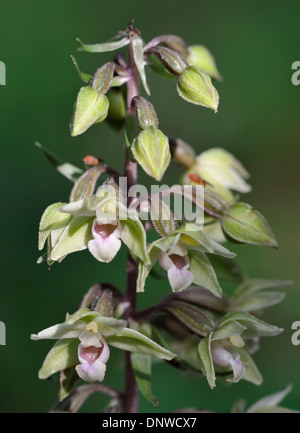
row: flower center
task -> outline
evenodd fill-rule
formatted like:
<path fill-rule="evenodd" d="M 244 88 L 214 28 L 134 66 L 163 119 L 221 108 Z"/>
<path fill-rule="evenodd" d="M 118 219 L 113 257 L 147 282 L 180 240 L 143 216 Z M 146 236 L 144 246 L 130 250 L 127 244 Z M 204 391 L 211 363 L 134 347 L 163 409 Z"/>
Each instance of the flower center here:
<path fill-rule="evenodd" d="M 82 348 L 80 352 L 80 356 L 84 359 L 90 364 L 92 364 L 95 360 L 99 358 L 103 349 L 103 346 L 98 348 L 94 346 L 90 346 L 88 347 Z"/>
<path fill-rule="evenodd" d="M 100 224 L 102 225 L 96 224 L 94 228 L 95 232 L 99 235 L 104 239 L 108 238 L 116 229 L 118 227 L 112 224 Z"/>
<path fill-rule="evenodd" d="M 172 261 L 175 266 L 179 269 L 183 269 L 186 265 L 187 264 L 185 258 L 181 256 L 176 254 L 173 254 L 168 257 L 172 260 Z"/>

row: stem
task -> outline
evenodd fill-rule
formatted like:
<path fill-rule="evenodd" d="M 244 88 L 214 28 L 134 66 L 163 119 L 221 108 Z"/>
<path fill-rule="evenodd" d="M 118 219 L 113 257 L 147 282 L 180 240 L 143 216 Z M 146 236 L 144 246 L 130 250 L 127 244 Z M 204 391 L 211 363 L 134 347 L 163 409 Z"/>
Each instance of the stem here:
<path fill-rule="evenodd" d="M 125 352 L 125 388 L 123 400 L 123 412 L 128 413 L 137 413 L 138 409 L 138 389 L 131 361 L 130 352 Z M 127 265 L 127 281 L 126 296 L 129 302 L 129 306 L 125 314 L 126 320 L 130 320 L 134 315 L 136 307 L 136 284 L 138 272 L 137 265 L 129 253 L 128 252 Z M 129 48 L 129 63 L 128 68 L 131 79 L 127 83 L 127 113 L 131 115 L 134 111 L 134 109 L 131 102 L 134 97 L 139 95 L 139 75 L 134 61 L 131 42 Z M 125 175 L 127 178 L 127 191 L 137 183 L 137 163 L 135 163 L 130 160 L 128 150 L 126 149 L 125 171 Z M 129 37 L 134 37 L 134 31 L 132 28 L 129 33 Z M 134 198 L 134 197 L 128 198 L 128 207 Z"/>

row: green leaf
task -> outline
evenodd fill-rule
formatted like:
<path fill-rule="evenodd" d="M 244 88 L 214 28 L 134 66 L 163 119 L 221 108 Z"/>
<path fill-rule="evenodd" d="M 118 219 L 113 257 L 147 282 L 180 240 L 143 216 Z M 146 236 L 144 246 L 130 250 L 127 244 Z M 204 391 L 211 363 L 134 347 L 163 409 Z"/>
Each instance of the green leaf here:
<path fill-rule="evenodd" d="M 255 413 L 262 412 L 268 408 L 273 408 L 275 409 L 284 399 L 291 391 L 292 387 L 291 385 L 288 385 L 284 390 L 267 396 L 259 400 L 250 407 L 247 411 L 247 413 Z"/>
<path fill-rule="evenodd" d="M 237 255 L 233 252 L 231 252 L 223 246 L 206 236 L 195 226 L 192 224 L 183 224 L 180 228 L 176 230 L 176 233 L 181 233 L 181 242 L 201 251 L 217 255 L 228 258 L 233 258 Z M 194 230 L 188 229 L 188 227 L 194 227 Z"/>
<path fill-rule="evenodd" d="M 134 61 L 136 65 L 138 71 L 144 88 L 147 94 L 150 95 L 150 91 L 147 83 L 145 71 L 144 66 L 144 60 L 143 43 L 142 39 L 138 36 L 135 36 L 131 41 L 132 50 L 133 54 Z"/>
<path fill-rule="evenodd" d="M 58 202 L 47 207 L 42 216 L 40 221 L 39 228 L 39 250 L 42 250 L 47 239 L 51 231 L 54 230 L 60 229 L 66 226 L 70 221 L 72 217 L 68 214 L 64 213 L 59 210 L 66 203 Z"/>
<path fill-rule="evenodd" d="M 151 378 L 151 357 L 152 356 L 138 353 L 131 353 L 131 358 L 132 366 L 134 370 L 136 380 L 139 390 L 146 400 L 153 404 L 156 409 L 159 403 L 159 399 L 154 395 L 152 391 Z"/>
<path fill-rule="evenodd" d="M 245 277 L 236 260 L 214 255 L 210 255 L 210 261 L 212 265 L 219 280 L 233 281 L 239 283 L 243 281 Z"/>
<path fill-rule="evenodd" d="M 56 343 L 47 355 L 41 368 L 39 372 L 39 379 L 45 379 L 57 372 L 73 366 L 79 363 L 78 358 L 78 346 L 80 342 L 78 339 L 68 339 L 64 340 L 60 340 Z"/>
<path fill-rule="evenodd" d="M 204 253 L 199 251 L 194 250 L 190 250 L 188 254 L 190 261 L 190 266 L 189 271 L 193 273 L 194 279 L 193 283 L 199 285 L 208 290 L 216 296 L 220 298 L 222 294 L 222 290 L 218 282 L 216 275 L 212 266 L 210 262 Z"/>
<path fill-rule="evenodd" d="M 215 374 L 213 362 L 211 354 L 211 335 L 213 334 L 209 334 L 209 336 L 205 338 L 199 343 L 198 350 L 200 358 L 202 363 L 203 369 L 203 373 L 206 377 L 210 387 L 213 389 L 215 387 L 215 383 L 216 379 Z"/>
<path fill-rule="evenodd" d="M 165 251 L 165 252 L 178 242 L 179 238 L 179 235 L 175 236 L 170 236 L 163 238 L 157 240 L 151 243 L 148 247 L 148 252 L 150 260 L 149 264 L 142 262 L 139 263 L 138 271 L 137 286 L 137 292 L 144 292 L 144 288 L 147 278 L 155 263 L 158 259 L 161 251 Z"/>
<path fill-rule="evenodd" d="M 241 335 L 247 328 L 236 321 L 231 321 L 233 322 L 228 322 L 222 325 L 217 327 L 213 333 L 212 337 L 212 341 L 222 340 L 225 339 L 235 336 Z"/>
<path fill-rule="evenodd" d="M 95 53 L 99 53 L 108 52 L 112 51 L 117 50 L 129 44 L 130 40 L 126 37 L 116 41 L 103 43 L 101 44 L 86 44 L 82 42 L 81 42 L 79 38 L 75 39 L 78 41 L 81 46 L 81 49 L 88 52 Z"/>
<path fill-rule="evenodd" d="M 79 378 L 76 371 L 74 367 L 70 367 L 60 372 L 59 387 L 59 401 L 61 401 L 65 399 L 70 393 L 72 391 L 79 380 Z"/>
<path fill-rule="evenodd" d="M 238 203 L 229 207 L 222 220 L 222 227 L 225 234 L 230 238 L 238 242 L 270 247 L 278 248 L 278 244 L 270 227 L 264 216 L 247 203 Z"/>
<path fill-rule="evenodd" d="M 98 316 L 93 320 L 97 323 L 97 325 L 100 333 L 105 337 L 110 336 L 116 334 L 120 332 L 127 326 L 127 322 L 124 320 L 120 320 L 112 317 Z"/>
<path fill-rule="evenodd" d="M 282 407 L 276 406 L 278 407 L 267 407 L 259 409 L 255 412 L 253 413 L 268 413 L 272 414 L 276 413 L 299 413 L 299 411 L 294 410 Z"/>
<path fill-rule="evenodd" d="M 57 171 L 65 177 L 75 183 L 79 176 L 79 175 L 84 171 L 79 168 L 69 163 L 65 162 L 58 157 L 56 155 L 49 151 L 39 143 L 35 141 L 35 145 L 43 152 L 46 157 L 50 162 L 57 170 Z"/>
<path fill-rule="evenodd" d="M 105 165 L 99 165 L 90 168 L 80 176 L 78 180 L 76 181 L 74 186 L 72 189 L 70 197 L 70 202 L 77 201 L 83 199 L 88 196 L 93 195 L 97 181 L 101 175 L 106 171 Z"/>
<path fill-rule="evenodd" d="M 156 73 L 162 77 L 168 79 L 175 81 L 177 77 L 168 71 L 154 55 L 152 54 L 148 59 L 148 65 L 152 71 Z"/>
<path fill-rule="evenodd" d="M 248 338 L 268 336 L 273 336 L 277 335 L 282 332 L 282 329 L 267 323 L 248 313 L 242 312 L 232 312 L 224 316 L 220 322 L 218 328 L 236 321 L 247 328 L 243 333 L 243 338 Z"/>
<path fill-rule="evenodd" d="M 92 239 L 91 230 L 94 218 L 93 217 L 77 216 L 71 222 L 66 228 L 62 234 L 59 240 L 53 249 L 51 255 L 51 259 L 56 261 L 62 257 L 73 252 L 79 251 L 83 250 L 87 248 L 88 241 Z"/>
<path fill-rule="evenodd" d="M 259 279 L 248 279 L 243 282 L 235 291 L 233 297 L 232 295 L 232 300 L 236 301 L 240 301 L 262 290 L 267 289 L 291 286 L 292 281 L 277 280 Z"/>
<path fill-rule="evenodd" d="M 86 83 L 89 83 L 92 77 L 92 75 L 85 73 L 80 71 L 79 66 L 74 56 L 71 55 L 71 58 L 74 65 L 78 73 L 81 80 Z"/>
<path fill-rule="evenodd" d="M 94 319 L 98 316 L 98 313 L 90 311 L 90 310 L 85 308 L 78 311 L 72 315 L 67 315 L 66 321 L 52 326 L 41 331 L 37 334 L 32 334 L 30 338 L 34 340 L 49 339 L 63 339 L 78 338 L 80 333 L 86 326 L 86 324 Z"/>
<path fill-rule="evenodd" d="M 166 349 L 156 343 L 144 335 L 132 329 L 125 328 L 120 332 L 106 338 L 108 344 L 120 349 L 132 352 L 135 352 L 144 354 L 154 356 L 161 359 L 169 360 L 173 359 L 175 355 Z"/>
<path fill-rule="evenodd" d="M 163 308 L 169 312 L 179 320 L 179 321 L 196 334 L 201 336 L 205 336 L 212 331 L 214 324 L 213 322 L 204 310 L 199 307 L 190 304 L 185 302 L 175 300 L 163 305 Z"/>
<path fill-rule="evenodd" d="M 135 255 L 147 264 L 150 264 L 150 258 L 147 250 L 146 237 L 146 233 L 144 227 L 142 223 L 138 218 L 132 220 L 130 217 L 126 220 L 121 220 L 123 230 L 121 238 L 123 242 L 124 242 L 134 255 Z"/>
<path fill-rule="evenodd" d="M 200 70 L 205 73 L 209 76 L 218 80 L 223 80 L 216 66 L 215 60 L 211 53 L 205 46 L 201 45 L 194 45 L 188 47 L 188 54 L 187 59 L 190 65 L 197 67 Z"/>
<path fill-rule="evenodd" d="M 235 351 L 240 355 L 240 359 L 242 362 L 245 368 L 245 373 L 242 379 L 259 386 L 262 384 L 263 380 L 262 376 L 257 367 L 251 356 L 250 356 L 246 350 L 239 348 L 235 347 Z"/>
<path fill-rule="evenodd" d="M 228 298 L 224 295 L 220 298 L 218 298 L 206 289 L 199 287 L 191 287 L 186 289 L 181 292 L 176 293 L 176 295 L 172 294 L 171 296 L 177 299 L 189 302 L 194 305 L 198 305 L 207 309 L 213 311 L 220 313 L 226 313 L 228 308 L 229 303 Z"/>
<path fill-rule="evenodd" d="M 237 310 L 247 312 L 261 310 L 265 308 L 273 306 L 281 302 L 285 298 L 285 293 L 281 292 L 261 292 L 248 296 L 250 297 L 233 302 L 230 307 L 230 311 Z"/>

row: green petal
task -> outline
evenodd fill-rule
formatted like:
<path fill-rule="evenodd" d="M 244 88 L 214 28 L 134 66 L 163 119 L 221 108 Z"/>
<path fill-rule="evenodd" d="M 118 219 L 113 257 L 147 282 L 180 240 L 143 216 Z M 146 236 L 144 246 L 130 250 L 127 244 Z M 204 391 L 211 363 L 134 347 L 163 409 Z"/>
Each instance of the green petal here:
<path fill-rule="evenodd" d="M 46 357 L 42 366 L 39 372 L 39 379 L 45 379 L 57 372 L 73 366 L 79 363 L 78 358 L 78 346 L 80 342 L 78 339 L 69 339 L 65 340 L 61 340 L 57 341 Z"/>

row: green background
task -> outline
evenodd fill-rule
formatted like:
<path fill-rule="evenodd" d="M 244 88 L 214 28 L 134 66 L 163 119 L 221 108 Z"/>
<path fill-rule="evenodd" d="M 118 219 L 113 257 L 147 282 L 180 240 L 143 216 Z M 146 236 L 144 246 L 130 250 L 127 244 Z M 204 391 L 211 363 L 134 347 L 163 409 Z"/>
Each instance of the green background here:
<path fill-rule="evenodd" d="M 88 43 L 103 42 L 125 28 L 132 17 L 146 41 L 161 33 L 178 33 L 188 44 L 201 43 L 208 46 L 215 56 L 224 81 L 216 84 L 220 97 L 219 114 L 188 104 L 178 97 L 173 83 L 148 73 L 152 101 L 158 113 L 161 128 L 165 134 L 180 137 L 195 147 L 198 153 L 213 146 L 220 146 L 235 154 L 250 171 L 253 191 L 243 197 L 269 219 L 281 247 L 280 251 L 250 246 L 233 247 L 246 273 L 256 278 L 293 279 L 294 285 L 286 290 L 287 295 L 283 303 L 266 311 L 263 319 L 286 329 L 282 336 L 261 340 L 261 350 L 254 358 L 265 378 L 261 388 L 244 382 L 229 387 L 219 384 L 212 392 L 203 378 L 188 377 L 164 363 L 155 365 L 153 371 L 153 389 L 162 402 L 155 412 L 169 411 L 180 407 L 193 406 L 228 412 L 236 399 L 246 398 L 248 404 L 267 394 L 281 390 L 289 383 L 293 383 L 293 391 L 285 400 L 285 405 L 300 410 L 300 348 L 291 344 L 291 323 L 300 319 L 299 270 L 299 108 L 300 87 L 291 84 L 291 64 L 299 58 L 299 24 L 300 4 L 298 0 L 281 1 L 273 0 L 218 0 L 210 1 L 148 0 L 81 1 L 73 0 L 0 0 L 0 60 L 6 63 L 8 84 L 0 87 L 1 203 L 1 269 L 0 320 L 6 324 L 7 346 L 0 346 L 0 412 L 47 412 L 56 399 L 56 382 L 38 380 L 37 371 L 51 345 L 50 341 L 32 342 L 29 335 L 63 320 L 66 311 L 74 313 L 84 292 L 96 281 L 109 281 L 124 290 L 126 274 L 124 248 L 115 261 L 107 265 L 100 264 L 85 251 L 72 255 L 49 271 L 46 265 L 37 265 L 37 228 L 41 214 L 50 203 L 68 200 L 71 184 L 52 168 L 33 144 L 36 140 L 75 165 L 79 165 L 86 154 L 97 155 L 118 168 L 123 166 L 123 135 L 116 133 L 105 123 L 93 128 L 77 138 L 70 138 L 69 123 L 74 102 L 81 83 L 70 59 L 71 54 L 75 55 L 82 69 L 92 73 L 111 57 L 107 54 L 77 53 L 76 36 Z M 116 349 L 112 354 L 105 383 L 123 387 L 123 358 Z M 147 305 L 168 292 L 167 284 L 153 281 L 139 298 L 140 305 Z M 82 411 L 101 411 L 107 400 L 100 395 L 93 395 L 83 407 Z M 164 180 L 169 184 L 177 183 L 181 171 L 173 164 Z M 141 400 L 141 412 L 155 411 L 150 403 Z"/>

